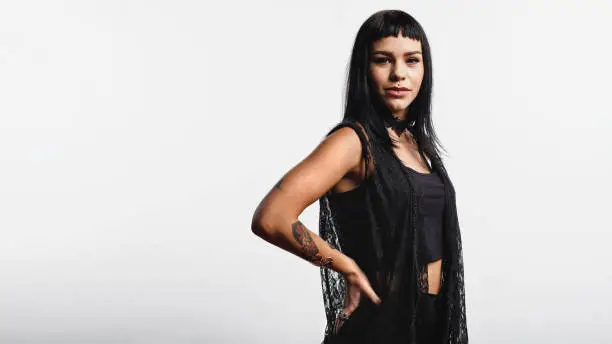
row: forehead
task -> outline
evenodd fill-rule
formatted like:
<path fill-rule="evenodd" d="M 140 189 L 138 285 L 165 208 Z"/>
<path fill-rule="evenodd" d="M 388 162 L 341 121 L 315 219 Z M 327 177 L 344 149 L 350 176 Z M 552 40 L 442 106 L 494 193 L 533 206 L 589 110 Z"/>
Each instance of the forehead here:
<path fill-rule="evenodd" d="M 383 38 L 373 42 L 372 49 L 374 51 L 380 50 L 394 53 L 401 54 L 408 52 L 417 51 L 421 52 L 421 42 L 417 40 L 407 37 L 403 37 L 400 33 L 397 37 L 391 36 Z"/>

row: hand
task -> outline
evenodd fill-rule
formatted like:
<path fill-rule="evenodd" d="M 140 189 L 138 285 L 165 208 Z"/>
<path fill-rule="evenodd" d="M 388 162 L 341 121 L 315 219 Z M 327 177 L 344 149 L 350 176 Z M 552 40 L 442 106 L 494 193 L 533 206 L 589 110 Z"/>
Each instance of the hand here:
<path fill-rule="evenodd" d="M 344 274 L 347 290 L 345 297 L 343 310 L 344 316 L 341 312 L 336 322 L 336 332 L 344 321 L 348 319 L 353 312 L 360 304 L 362 292 L 367 297 L 375 304 L 380 304 L 381 300 L 380 299 L 371 286 L 367 277 L 359 267 L 355 263 L 355 267 L 351 272 Z"/>

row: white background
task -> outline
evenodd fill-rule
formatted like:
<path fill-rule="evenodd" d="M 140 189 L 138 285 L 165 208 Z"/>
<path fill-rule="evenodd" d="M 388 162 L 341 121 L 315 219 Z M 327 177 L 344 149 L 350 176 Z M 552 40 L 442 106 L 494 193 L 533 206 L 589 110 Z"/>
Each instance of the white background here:
<path fill-rule="evenodd" d="M 4 1 L 0 2 L 0 343 L 320 343 L 325 322 L 318 268 L 252 235 L 249 222 L 257 204 L 277 180 L 311 151 L 342 115 L 342 97 L 347 63 L 355 34 L 363 21 L 376 10 L 398 8 L 411 14 L 424 26 L 432 47 L 434 72 L 433 119 L 448 154 L 446 161 L 456 189 L 463 240 L 470 343 L 610 343 L 612 316 L 612 286 L 610 218 L 612 125 L 610 101 L 612 6 L 609 1 L 239 1 L 226 1 L 214 4 L 200 1 Z M 318 232 L 318 206 L 316 202 L 299 217 L 312 230 Z"/>

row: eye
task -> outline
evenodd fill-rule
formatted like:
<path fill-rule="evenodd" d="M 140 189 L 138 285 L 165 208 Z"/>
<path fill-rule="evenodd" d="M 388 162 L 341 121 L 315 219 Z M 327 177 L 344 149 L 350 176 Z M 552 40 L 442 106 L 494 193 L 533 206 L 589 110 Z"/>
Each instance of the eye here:
<path fill-rule="evenodd" d="M 381 64 L 389 61 L 389 59 L 388 58 L 378 57 L 379 58 L 375 58 L 374 57 L 373 62 L 377 64 Z"/>
<path fill-rule="evenodd" d="M 419 59 L 415 58 L 410 58 L 412 59 L 408 59 L 407 62 L 410 63 L 418 63 L 419 61 Z"/>

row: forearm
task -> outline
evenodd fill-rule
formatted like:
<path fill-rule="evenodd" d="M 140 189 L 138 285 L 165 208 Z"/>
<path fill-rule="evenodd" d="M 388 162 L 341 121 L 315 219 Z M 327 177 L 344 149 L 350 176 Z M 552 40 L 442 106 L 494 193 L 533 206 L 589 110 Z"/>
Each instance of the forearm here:
<path fill-rule="evenodd" d="M 302 258 L 317 266 L 324 266 L 344 274 L 355 272 L 356 267 L 356 263 L 349 257 L 332 247 L 318 235 L 311 231 L 298 219 L 285 219 L 287 220 L 277 222 L 277 224 L 257 233 L 261 237 L 268 242 Z"/>

